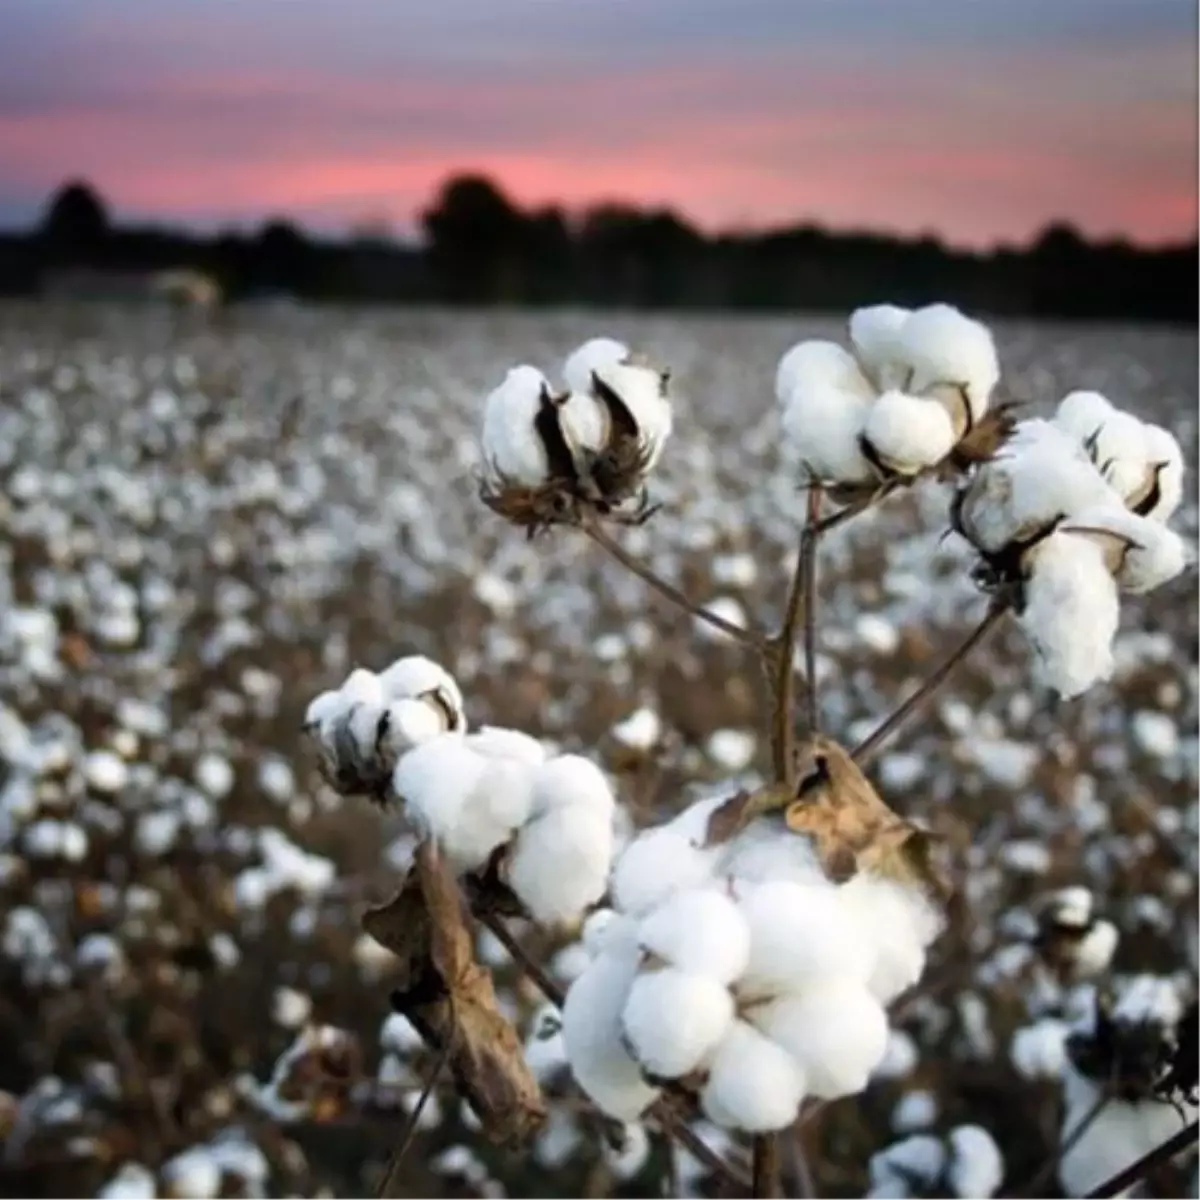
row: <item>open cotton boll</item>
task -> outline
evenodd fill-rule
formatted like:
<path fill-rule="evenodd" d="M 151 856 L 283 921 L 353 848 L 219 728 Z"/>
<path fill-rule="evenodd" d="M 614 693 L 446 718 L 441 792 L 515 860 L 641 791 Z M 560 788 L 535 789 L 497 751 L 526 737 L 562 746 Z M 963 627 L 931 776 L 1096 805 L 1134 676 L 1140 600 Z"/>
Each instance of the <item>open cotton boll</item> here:
<path fill-rule="evenodd" d="M 727 988 L 716 980 L 670 967 L 641 972 L 634 981 L 623 1011 L 622 1026 L 627 1045 L 643 1069 L 653 1077 L 670 1079 L 678 1078 L 699 1068 L 725 1036 L 734 1017 L 734 1001 Z"/>
<path fill-rule="evenodd" d="M 430 704 L 416 699 L 393 700 L 381 714 L 382 722 L 376 725 L 377 743 L 385 758 L 394 764 L 408 750 L 445 732 L 442 715 Z"/>
<path fill-rule="evenodd" d="M 834 483 L 866 483 L 876 478 L 876 472 L 862 452 L 860 439 L 870 408 L 870 401 L 829 387 L 802 385 L 797 387 L 782 415 L 782 431 L 788 447 L 815 481 Z"/>
<path fill-rule="evenodd" d="M 887 1004 L 919 979 L 925 964 L 925 950 L 941 931 L 945 922 L 942 914 L 918 889 L 865 871 L 861 871 L 837 889 L 842 904 L 851 915 L 859 938 L 871 948 L 871 963 L 867 983 L 868 989 L 880 1003 Z"/>
<path fill-rule="evenodd" d="M 725 846 L 718 868 L 719 873 L 733 878 L 739 885 L 781 880 L 803 883 L 825 884 L 827 880 L 810 839 L 786 833 L 779 822 L 767 818 L 754 821 Z"/>
<path fill-rule="evenodd" d="M 950 1158 L 947 1174 L 954 1195 L 964 1200 L 987 1200 L 999 1191 L 1004 1175 L 1004 1159 L 995 1141 L 987 1130 L 977 1125 L 960 1125 L 949 1134 Z"/>
<path fill-rule="evenodd" d="M 592 387 L 592 375 L 594 371 L 619 364 L 629 357 L 629 348 L 617 340 L 607 337 L 597 337 L 588 340 L 574 350 L 565 360 L 563 368 L 563 378 L 568 389 L 573 393 L 589 394 Z"/>
<path fill-rule="evenodd" d="M 386 703 L 387 697 L 381 677 L 364 668 L 356 668 L 350 674 L 341 687 L 341 693 L 347 704 L 367 704 L 381 709 Z"/>
<path fill-rule="evenodd" d="M 947 304 L 934 304 L 913 311 L 900 329 L 899 335 L 904 355 L 912 370 L 907 390 L 920 393 L 938 385 L 960 386 L 964 390 L 972 421 L 978 421 L 986 411 L 991 394 L 999 379 L 1000 371 L 995 344 L 991 333 L 986 326 Z"/>
<path fill-rule="evenodd" d="M 876 393 L 854 356 L 839 344 L 826 340 L 813 339 L 800 342 L 789 349 L 781 358 L 776 371 L 775 391 L 778 403 L 785 409 L 789 407 L 797 390 L 828 390 L 866 401 L 873 399 Z"/>
<path fill-rule="evenodd" d="M 1025 587 L 1025 607 L 1017 619 L 1037 653 L 1037 678 L 1067 699 L 1081 694 L 1093 685 L 1111 677 L 1114 667 L 1112 644 L 1119 622 L 1118 587 L 1106 564 L 1103 550 L 1094 540 L 1075 534 L 1055 532 L 1034 547 L 1026 560 L 1030 575 Z"/>
<path fill-rule="evenodd" d="M 1114 409 L 1107 418 L 1083 444 L 1085 449 L 1105 479 L 1127 504 L 1144 492 L 1148 481 L 1148 471 L 1144 424 L 1133 415 Z"/>
<path fill-rule="evenodd" d="M 519 829 L 504 869 L 504 878 L 537 923 L 548 925 L 572 920 L 603 896 L 611 864 L 613 844 L 612 805 L 606 808 L 575 800 L 548 808 Z"/>
<path fill-rule="evenodd" d="M 1154 474 L 1151 490 L 1139 511 L 1149 519 L 1165 523 L 1177 509 L 1182 499 L 1184 467 L 1182 451 L 1178 441 L 1168 430 L 1156 425 L 1146 425 L 1144 433 L 1144 447 L 1149 468 Z"/>
<path fill-rule="evenodd" d="M 534 808 L 539 812 L 566 805 L 580 805 L 589 807 L 611 821 L 615 800 L 609 784 L 602 771 L 590 759 L 577 755 L 559 755 L 538 766 L 535 777 Z"/>
<path fill-rule="evenodd" d="M 798 1064 L 788 1052 L 744 1020 L 735 1018 L 712 1058 L 709 1076 L 700 1099 L 705 1114 L 718 1125 L 751 1133 L 763 1133 L 785 1128 L 795 1120 L 805 1091 L 805 1080 Z"/>
<path fill-rule="evenodd" d="M 449 733 L 433 739 L 412 749 L 400 759 L 393 776 L 393 789 L 405 804 L 408 813 L 424 834 L 434 837 L 456 870 L 474 870 L 484 865 L 493 851 L 510 837 L 513 829 L 527 816 L 533 795 L 529 768 L 512 760 L 507 764 L 512 773 L 507 775 L 500 764 L 490 762 L 473 752 L 460 734 Z M 508 823 L 518 809 L 515 825 Z"/>
<path fill-rule="evenodd" d="M 1182 539 L 1166 526 L 1111 504 L 1105 508 L 1083 510 L 1059 527 L 1059 532 L 1089 538 L 1097 542 L 1103 552 L 1108 567 L 1122 590 L 1133 593 L 1149 592 L 1180 574 L 1188 564 L 1189 555 Z"/>
<path fill-rule="evenodd" d="M 490 469 L 520 484 L 535 487 L 546 482 L 550 471 L 546 451 L 535 423 L 545 395 L 551 392 L 548 381 L 541 371 L 531 366 L 523 365 L 509 370 L 501 384 L 490 393 L 485 402 L 482 438 L 482 453 Z"/>
<path fill-rule="evenodd" d="M 752 886 L 739 905 L 749 932 L 749 956 L 738 986 L 742 996 L 763 996 L 807 985 L 833 974 L 866 982 L 872 966 L 871 943 L 856 926 L 849 911 L 842 905 L 838 889 L 830 884 L 804 884 L 783 880 Z"/>
<path fill-rule="evenodd" d="M 714 869 L 721 856 L 721 847 L 706 848 L 703 843 L 706 818 L 721 801 L 714 800 L 693 806 L 667 824 L 647 829 L 636 836 L 626 847 L 617 860 L 612 877 L 612 893 L 615 905 L 621 912 L 636 916 L 643 916 L 677 890 L 700 887 L 712 880 Z"/>
<path fill-rule="evenodd" d="M 391 664 L 380 674 L 379 681 L 387 698 L 392 699 L 416 698 L 430 693 L 437 693 L 445 698 L 460 713 L 463 705 L 462 694 L 453 676 L 435 661 L 420 655 L 403 656 Z"/>
<path fill-rule="evenodd" d="M 1106 397 L 1100 393 L 1088 390 L 1077 390 L 1069 393 L 1061 400 L 1052 419 L 1054 425 L 1081 445 L 1088 441 L 1116 410 Z"/>
<path fill-rule="evenodd" d="M 1088 507 L 1112 504 L 1114 493 L 1079 444 L 1051 423 L 1039 419 L 1021 422 L 994 458 L 978 469 L 960 498 L 958 517 L 962 533 L 983 553 L 995 553 L 1010 545 L 1026 542 L 1059 520 Z"/>
<path fill-rule="evenodd" d="M 957 439 L 951 416 L 939 401 L 911 395 L 898 391 L 889 391 L 881 395 L 870 408 L 863 429 L 863 438 L 880 462 L 891 471 L 902 476 L 911 476 L 942 461 L 953 449 Z"/>
<path fill-rule="evenodd" d="M 660 1092 L 645 1081 L 639 1068 L 622 1043 L 622 1016 L 641 958 L 632 927 L 613 930 L 600 953 L 572 983 L 565 999 L 562 1017 L 562 1034 L 572 1075 L 582 1089 L 602 1111 L 621 1121 L 635 1121 L 657 1098 Z"/>
<path fill-rule="evenodd" d="M 849 335 L 856 355 L 880 392 L 905 386 L 910 369 L 903 347 L 901 333 L 910 315 L 910 310 L 890 304 L 879 304 L 854 310 L 849 319 Z"/>
<path fill-rule="evenodd" d="M 832 1099 L 862 1091 L 886 1052 L 888 1037 L 887 1016 L 881 1004 L 856 980 L 833 976 L 813 982 L 798 993 L 788 993 L 748 1010 L 748 1019 L 764 1034 L 792 1055 L 803 1071 L 809 1092 L 818 1097 Z"/>
<path fill-rule="evenodd" d="M 638 929 L 639 944 L 675 967 L 729 985 L 742 975 L 749 961 L 750 949 L 750 928 L 739 906 L 725 893 L 714 888 L 696 888 L 675 892 L 643 920 Z"/>
<path fill-rule="evenodd" d="M 637 425 L 642 443 L 648 454 L 647 469 L 655 464 L 671 431 L 673 420 L 671 405 L 666 395 L 665 379 L 661 371 L 643 363 L 628 361 L 596 367 L 594 371 L 595 381 L 611 390 L 628 410 Z"/>

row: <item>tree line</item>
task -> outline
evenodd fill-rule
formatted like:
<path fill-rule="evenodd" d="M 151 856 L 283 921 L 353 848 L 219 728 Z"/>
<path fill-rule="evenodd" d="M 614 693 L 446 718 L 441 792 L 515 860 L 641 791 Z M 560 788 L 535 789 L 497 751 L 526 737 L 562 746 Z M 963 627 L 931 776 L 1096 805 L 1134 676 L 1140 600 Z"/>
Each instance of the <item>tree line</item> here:
<path fill-rule="evenodd" d="M 1124 319 L 1188 323 L 1197 321 L 1197 241 L 1159 248 L 1140 247 L 1123 240 L 1092 241 L 1064 222 L 1050 225 L 1027 246 L 974 251 L 948 247 L 935 238 L 831 231 L 812 224 L 708 236 L 672 210 L 608 203 L 571 215 L 558 206 L 522 209 L 484 175 L 463 174 L 447 179 L 420 218 L 425 240 L 420 246 L 402 244 L 374 228 L 341 238 L 316 236 L 290 221 L 271 220 L 255 233 L 226 232 L 208 236 L 180 229 L 116 224 L 99 192 L 85 182 L 66 183 L 50 200 L 41 223 L 27 233 L 0 235 L 0 292 L 33 294 L 58 273 L 80 268 L 125 274 L 188 267 L 211 275 L 230 299 L 280 294 L 324 302 L 437 303 L 460 305 L 560 305 L 676 309 L 845 309 L 881 298 L 913 305 L 942 298 L 985 313 L 1085 319 Z"/>

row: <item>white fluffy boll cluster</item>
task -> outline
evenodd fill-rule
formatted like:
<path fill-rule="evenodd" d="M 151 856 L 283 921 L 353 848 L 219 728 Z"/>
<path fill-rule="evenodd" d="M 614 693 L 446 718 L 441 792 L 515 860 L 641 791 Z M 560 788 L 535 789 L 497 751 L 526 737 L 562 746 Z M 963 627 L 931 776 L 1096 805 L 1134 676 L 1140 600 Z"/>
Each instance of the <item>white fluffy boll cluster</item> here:
<path fill-rule="evenodd" d="M 490 485 L 497 489 L 515 486 L 537 489 L 553 482 L 594 491 L 603 499 L 614 488 L 613 470 L 627 473 L 618 490 L 630 491 L 657 463 L 672 426 L 672 412 L 667 396 L 667 374 L 643 361 L 620 342 L 602 337 L 589 340 L 569 355 L 562 370 L 566 389 L 558 392 L 540 370 L 530 365 L 515 366 L 486 398 L 482 434 L 482 450 Z"/>
<path fill-rule="evenodd" d="M 1063 400 L 1053 420 L 1028 420 L 1018 425 L 994 458 L 979 467 L 957 497 L 955 524 L 1001 581 L 1020 585 L 1019 621 L 1037 653 L 1040 679 L 1064 697 L 1073 697 L 1112 675 L 1112 644 L 1119 622 L 1119 592 L 1146 593 L 1177 576 L 1191 558 L 1181 538 L 1164 524 L 1182 499 L 1182 454 L 1173 435 L 1114 408 L 1098 393 L 1074 392 Z"/>
<path fill-rule="evenodd" d="M 499 872 L 536 921 L 550 925 L 574 919 L 603 895 L 613 854 L 615 797 L 603 773 L 591 761 L 576 755 L 548 756 L 539 741 L 519 731 L 487 726 L 468 732 L 459 686 L 445 670 L 426 658 L 403 658 L 378 675 L 360 668 L 354 671 L 340 690 L 322 694 L 310 704 L 304 726 L 317 742 L 329 780 L 342 791 L 367 791 L 381 800 L 398 801 L 421 834 L 433 839 L 455 872 L 481 871 L 501 848 L 506 849 Z"/>
<path fill-rule="evenodd" d="M 653 1102 L 663 1081 L 685 1078 L 698 1086 L 706 1115 L 720 1126 L 756 1133 L 784 1128 L 795 1119 L 804 1096 L 831 1098 L 859 1092 L 885 1054 L 888 1032 L 885 1005 L 920 976 L 927 947 L 940 929 L 941 917 L 920 892 L 863 872 L 841 886 L 828 882 L 809 840 L 762 816 L 725 844 L 707 845 L 707 824 L 719 801 L 705 800 L 633 839 L 614 865 L 611 889 L 613 908 L 594 913 L 584 925 L 583 941 L 592 959 L 568 992 L 563 1014 L 563 1035 L 572 1074 L 596 1104 L 616 1119 L 634 1120 Z"/>
<path fill-rule="evenodd" d="M 911 477 L 942 462 L 966 433 L 984 417 L 1000 372 L 993 339 L 987 327 L 944 303 L 911 310 L 887 304 L 856 309 L 849 321 L 851 351 L 832 341 L 808 340 L 794 346 L 782 357 L 776 372 L 776 396 L 781 409 L 785 439 L 815 483 L 870 486 L 891 477 Z"/>

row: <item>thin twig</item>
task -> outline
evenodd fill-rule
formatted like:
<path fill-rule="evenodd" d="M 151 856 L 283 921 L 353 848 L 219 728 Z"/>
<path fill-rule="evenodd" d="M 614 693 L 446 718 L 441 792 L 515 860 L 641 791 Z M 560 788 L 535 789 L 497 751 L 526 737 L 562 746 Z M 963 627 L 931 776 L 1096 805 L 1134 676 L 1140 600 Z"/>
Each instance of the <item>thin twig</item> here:
<path fill-rule="evenodd" d="M 439 1050 L 438 1055 L 429 1072 L 420 1095 L 405 1124 L 400 1142 L 390 1159 L 377 1195 L 380 1200 L 390 1196 L 393 1182 L 406 1154 L 410 1148 L 415 1137 L 419 1121 L 427 1103 L 434 1091 L 439 1077 L 448 1059 L 453 1037 L 446 1037 Z"/>
<path fill-rule="evenodd" d="M 879 724 L 851 753 L 851 757 L 860 764 L 870 761 L 885 741 L 931 700 L 952 675 L 954 671 L 999 623 L 1008 610 L 1008 602 L 1001 600 L 993 602 L 984 618 L 946 659 L 921 684 L 916 691 Z"/>
<path fill-rule="evenodd" d="M 806 528 L 802 533 L 796 566 L 789 591 L 783 624 L 775 642 L 776 654 L 772 719 L 772 747 L 774 774 L 779 781 L 791 781 L 795 762 L 794 707 L 795 648 L 796 633 L 800 618 L 803 595 L 804 557 L 810 531 Z M 806 686 L 811 687 L 811 680 L 806 680 Z"/>
<path fill-rule="evenodd" d="M 783 1195 L 780 1177 L 780 1140 L 777 1132 L 755 1136 L 752 1145 L 752 1196 L 757 1198 L 761 1197 L 775 1200 Z"/>
<path fill-rule="evenodd" d="M 1030 1182 L 1015 1193 L 1016 1196 L 1035 1197 L 1044 1194 L 1055 1173 L 1067 1155 L 1078 1143 L 1096 1120 L 1111 1098 L 1110 1092 L 1105 1089 L 1071 1131 L 1061 1142 L 1057 1150 L 1051 1158 L 1039 1168 L 1038 1172 Z"/>
<path fill-rule="evenodd" d="M 816 564 L 817 547 L 820 537 L 819 518 L 823 492 L 817 484 L 809 490 L 806 534 L 803 540 L 799 571 L 802 577 L 804 594 L 803 611 L 807 731 L 809 736 L 815 736 L 819 731 L 819 707 L 816 680 Z"/>
<path fill-rule="evenodd" d="M 676 1139 L 697 1159 L 715 1173 L 721 1175 L 737 1188 L 745 1187 L 745 1181 L 734 1168 L 717 1154 L 679 1117 L 663 1102 L 650 1111 L 665 1134 Z M 475 915 L 480 922 L 494 934 L 519 966 L 543 993 L 549 1001 L 561 1010 L 565 1002 L 565 992 L 525 950 L 499 914 L 486 911 L 477 911 Z M 681 1087 L 674 1094 L 694 1103 L 694 1097 Z"/>
<path fill-rule="evenodd" d="M 593 541 L 629 571 L 639 577 L 676 606 L 717 629 L 732 639 L 761 654 L 767 654 L 768 645 L 761 633 L 736 625 L 691 600 L 683 592 L 660 576 L 616 541 L 599 524 L 588 521 L 580 527 Z"/>
<path fill-rule="evenodd" d="M 1087 1194 L 1086 1200 L 1104 1200 L 1118 1195 L 1146 1176 L 1149 1172 L 1162 1163 L 1169 1162 L 1200 1139 L 1200 1122 L 1194 1122 Z"/>

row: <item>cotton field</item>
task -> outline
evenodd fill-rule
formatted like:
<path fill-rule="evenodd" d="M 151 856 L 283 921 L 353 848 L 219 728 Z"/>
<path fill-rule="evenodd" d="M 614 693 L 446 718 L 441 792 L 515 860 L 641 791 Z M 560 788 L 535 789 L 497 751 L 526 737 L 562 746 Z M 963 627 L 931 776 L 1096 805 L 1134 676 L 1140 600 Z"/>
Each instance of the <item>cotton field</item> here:
<path fill-rule="evenodd" d="M 945 312 L 758 319 L 233 309 L 216 314 L 48 304 L 0 306 L 0 1174 L 6 1194 L 124 1197 L 414 1195 L 748 1195 L 752 1138 L 779 1133 L 784 1194 L 854 1197 L 1084 1195 L 1195 1120 L 1197 889 L 1196 337 L 1176 331 L 991 324 L 959 326 L 972 377 L 945 391 Z M 823 759 L 884 800 L 909 837 L 936 840 L 949 903 L 863 870 L 838 878 L 818 831 L 729 805 L 775 779 L 758 632 L 781 625 L 812 479 L 866 510 L 821 537 L 816 562 L 815 715 L 837 745 L 877 749 L 861 772 L 834 748 Z M 522 1149 L 494 1143 L 484 1106 L 392 998 L 413 984 L 364 918 L 434 860 L 469 887 L 490 872 L 525 914 L 471 924 L 474 948 L 545 1106 Z M 981 618 L 999 586 L 1023 597 L 913 720 L 876 748 L 871 734 Z M 931 477 L 984 422 L 990 400 L 1007 456 L 961 466 L 966 482 Z M 1193 1150 L 1151 1173 L 1146 1195 L 1197 1195 Z M 687 613 L 615 560 L 614 546 L 690 599 Z M 562 380 L 556 442 L 526 438 Z M 566 500 L 543 485 L 565 453 L 581 484 Z M 913 366 L 892 374 L 889 355 L 906 318 Z"/>

